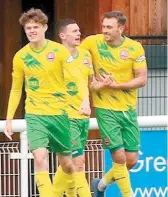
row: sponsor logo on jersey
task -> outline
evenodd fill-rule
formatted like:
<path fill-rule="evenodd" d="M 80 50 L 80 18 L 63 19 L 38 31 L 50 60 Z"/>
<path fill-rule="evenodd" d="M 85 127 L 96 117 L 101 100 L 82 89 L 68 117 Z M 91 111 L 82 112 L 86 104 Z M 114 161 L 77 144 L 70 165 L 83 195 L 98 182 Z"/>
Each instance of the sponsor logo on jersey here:
<path fill-rule="evenodd" d="M 70 83 L 66 84 L 68 94 L 72 95 L 70 96 L 75 96 L 78 92 L 78 88 L 76 82 L 68 82 Z"/>
<path fill-rule="evenodd" d="M 137 62 L 142 62 L 147 58 L 145 56 L 141 56 L 137 58 L 136 61 Z"/>
<path fill-rule="evenodd" d="M 53 52 L 49 52 L 47 55 L 48 62 L 49 61 L 51 62 L 55 60 L 55 54 Z"/>
<path fill-rule="evenodd" d="M 28 79 L 27 84 L 28 88 L 32 90 L 33 91 L 35 91 L 39 89 L 40 85 L 39 84 L 39 80 L 36 78 L 32 77 Z"/>
<path fill-rule="evenodd" d="M 120 51 L 120 58 L 123 59 L 128 59 L 129 55 L 128 51 L 127 50 L 124 50 Z"/>

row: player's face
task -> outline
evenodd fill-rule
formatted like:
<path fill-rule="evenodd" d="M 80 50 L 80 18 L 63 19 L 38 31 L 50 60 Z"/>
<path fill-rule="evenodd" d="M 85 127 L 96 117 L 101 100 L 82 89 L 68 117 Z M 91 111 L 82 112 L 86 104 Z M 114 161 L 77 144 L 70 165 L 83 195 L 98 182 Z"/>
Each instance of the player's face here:
<path fill-rule="evenodd" d="M 108 19 L 109 18 L 104 18 L 102 25 L 102 32 L 104 36 L 105 41 L 110 42 L 110 41 L 114 41 L 120 37 L 124 29 L 124 26 L 119 25 L 117 20 L 116 18 L 112 18 Z"/>
<path fill-rule="evenodd" d="M 35 43 L 39 42 L 45 38 L 45 33 L 47 29 L 47 25 L 43 25 L 39 23 L 36 23 L 36 22 L 32 20 L 30 21 L 29 22 L 25 24 L 24 29 L 27 37 L 29 41 L 33 43 L 33 42 Z"/>
<path fill-rule="evenodd" d="M 66 42 L 69 46 L 73 47 L 81 45 L 80 44 L 80 37 L 81 35 L 79 27 L 77 24 L 70 24 L 68 25 L 67 25 L 63 34 L 64 34 L 63 38 L 64 42 Z"/>

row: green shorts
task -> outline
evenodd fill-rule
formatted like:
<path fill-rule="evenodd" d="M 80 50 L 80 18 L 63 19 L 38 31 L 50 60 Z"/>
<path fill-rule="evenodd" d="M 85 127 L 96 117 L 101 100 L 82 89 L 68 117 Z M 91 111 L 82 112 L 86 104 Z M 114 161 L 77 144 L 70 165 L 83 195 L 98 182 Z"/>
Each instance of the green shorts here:
<path fill-rule="evenodd" d="M 125 148 L 126 151 L 131 152 L 136 152 L 139 150 L 140 146 L 140 131 L 138 125 L 136 110 L 132 109 L 128 111 L 123 112 L 121 111 L 115 111 L 106 109 L 96 108 L 96 116 L 98 123 L 103 144 L 104 149 L 110 149 L 111 151 L 115 151 L 121 148 Z"/>
<path fill-rule="evenodd" d="M 80 156 L 78 155 L 83 155 L 84 150 L 86 142 L 88 137 L 89 125 L 89 119 L 70 119 L 70 129 L 71 133 L 72 147 L 72 156 L 75 157 Z"/>
<path fill-rule="evenodd" d="M 70 133 L 69 120 L 67 115 L 66 114 L 49 116 L 50 115 L 42 115 L 26 114 L 25 117 L 27 125 L 27 133 L 29 145 L 29 148 L 31 152 L 39 148 L 46 148 L 48 147 L 51 152 L 55 152 L 60 154 L 63 155 L 71 155 L 72 153 L 72 149 Z"/>

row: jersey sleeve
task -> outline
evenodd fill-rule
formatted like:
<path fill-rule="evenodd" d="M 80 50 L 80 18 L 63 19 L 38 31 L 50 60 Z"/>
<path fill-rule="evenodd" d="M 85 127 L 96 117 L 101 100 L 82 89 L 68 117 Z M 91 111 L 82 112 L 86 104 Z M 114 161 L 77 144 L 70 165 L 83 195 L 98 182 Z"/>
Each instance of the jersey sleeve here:
<path fill-rule="evenodd" d="M 88 37 L 84 39 L 80 45 L 80 47 L 90 51 L 92 44 L 92 38 L 93 37 L 89 36 Z"/>
<path fill-rule="evenodd" d="M 139 43 L 138 43 L 135 50 L 136 50 L 134 61 L 133 65 L 133 69 L 137 69 L 144 68 L 147 66 L 145 54 L 145 52 L 141 44 Z"/>
<path fill-rule="evenodd" d="M 93 66 L 92 57 L 89 51 L 88 52 L 89 65 L 88 68 L 88 75 L 90 75 L 94 74 Z"/>
<path fill-rule="evenodd" d="M 94 72 L 92 62 L 92 57 L 89 51 L 87 49 L 86 53 L 87 51 L 87 57 L 88 63 L 87 61 L 88 65 L 87 67 L 88 71 L 87 73 L 88 75 L 88 84 L 86 85 L 87 84 L 83 85 L 83 87 L 81 87 L 83 90 L 83 98 L 89 98 L 89 79 L 90 75 L 94 74 Z"/>
<path fill-rule="evenodd" d="M 13 64 L 12 81 L 12 87 L 10 93 L 8 105 L 7 114 L 7 119 L 13 119 L 15 113 L 20 101 L 22 92 L 22 89 L 24 78 L 23 63 L 21 59 L 16 55 L 15 56 L 13 60 Z"/>

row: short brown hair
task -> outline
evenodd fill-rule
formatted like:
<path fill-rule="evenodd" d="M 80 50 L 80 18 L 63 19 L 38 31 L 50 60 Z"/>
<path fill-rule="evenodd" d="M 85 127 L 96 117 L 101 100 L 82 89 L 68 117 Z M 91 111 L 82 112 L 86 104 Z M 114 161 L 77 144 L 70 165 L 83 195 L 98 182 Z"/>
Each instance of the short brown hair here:
<path fill-rule="evenodd" d="M 67 18 L 65 19 L 59 20 L 56 24 L 56 30 L 57 34 L 58 34 L 64 30 L 64 28 L 71 24 L 76 24 L 76 21 L 72 19 Z"/>
<path fill-rule="evenodd" d="M 57 42 L 61 42 L 61 40 L 59 34 L 64 31 L 64 30 L 68 25 L 72 24 L 76 24 L 76 21 L 74 19 L 66 18 L 67 19 L 62 19 L 57 22 L 56 25 L 56 40 Z"/>
<path fill-rule="evenodd" d="M 127 19 L 125 15 L 124 17 L 124 14 L 122 12 L 118 11 L 113 11 L 105 13 L 104 14 L 103 19 L 106 18 L 110 19 L 111 18 L 116 18 L 119 24 L 121 25 L 125 25 Z"/>
<path fill-rule="evenodd" d="M 40 9 L 30 8 L 32 9 L 30 9 L 22 14 L 19 20 L 19 22 L 23 27 L 28 21 L 32 20 L 43 25 L 47 24 L 48 22 L 48 18 L 46 14 Z"/>

